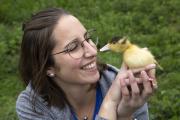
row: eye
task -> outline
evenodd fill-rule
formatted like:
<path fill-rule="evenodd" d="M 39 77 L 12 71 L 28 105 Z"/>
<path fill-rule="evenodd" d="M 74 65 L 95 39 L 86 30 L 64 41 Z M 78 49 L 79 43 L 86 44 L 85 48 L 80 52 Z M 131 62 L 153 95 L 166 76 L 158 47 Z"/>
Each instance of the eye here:
<path fill-rule="evenodd" d="M 67 52 L 71 52 L 76 50 L 78 47 L 79 46 L 79 42 L 77 41 L 73 41 L 72 43 L 68 44 L 67 48 Z"/>
<path fill-rule="evenodd" d="M 127 40 L 125 38 L 122 42 L 122 44 L 125 44 Z"/>

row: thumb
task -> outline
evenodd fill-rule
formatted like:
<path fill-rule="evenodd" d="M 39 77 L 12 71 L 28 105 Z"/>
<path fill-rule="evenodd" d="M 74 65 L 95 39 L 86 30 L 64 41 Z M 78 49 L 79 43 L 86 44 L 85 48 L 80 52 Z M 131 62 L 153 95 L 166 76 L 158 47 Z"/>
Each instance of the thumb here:
<path fill-rule="evenodd" d="M 128 67 L 123 61 L 121 65 L 120 71 L 127 71 Z"/>
<path fill-rule="evenodd" d="M 106 97 L 107 95 L 109 99 L 112 103 L 117 104 L 118 104 L 121 97 L 120 86 L 120 82 L 118 78 L 116 78 L 112 83 L 112 84 L 109 89 L 106 95 Z"/>

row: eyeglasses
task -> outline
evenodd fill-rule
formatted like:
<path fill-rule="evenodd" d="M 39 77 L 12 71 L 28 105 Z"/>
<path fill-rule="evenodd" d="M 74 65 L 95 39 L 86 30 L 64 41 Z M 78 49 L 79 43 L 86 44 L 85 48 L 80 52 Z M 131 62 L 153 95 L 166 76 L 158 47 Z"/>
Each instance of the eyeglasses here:
<path fill-rule="evenodd" d="M 55 55 L 63 53 L 68 53 L 72 58 L 77 59 L 81 58 L 83 56 L 84 52 L 84 42 L 88 42 L 93 48 L 97 49 L 96 46 L 98 43 L 98 38 L 96 34 L 96 30 L 95 29 L 91 29 L 87 31 L 84 35 L 84 39 L 83 41 L 77 40 L 75 40 L 67 45 L 65 48 L 65 50 L 52 54 L 53 55 Z"/>

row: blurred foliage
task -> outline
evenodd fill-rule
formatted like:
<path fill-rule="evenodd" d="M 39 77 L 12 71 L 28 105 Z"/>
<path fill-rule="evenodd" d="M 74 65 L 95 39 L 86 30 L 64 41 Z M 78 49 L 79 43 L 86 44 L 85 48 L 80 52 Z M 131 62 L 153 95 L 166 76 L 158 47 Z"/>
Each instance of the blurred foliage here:
<path fill-rule="evenodd" d="M 28 19 L 31 15 L 40 10 L 50 7 L 61 7 L 70 12 L 79 18 L 86 28 L 96 28 L 100 39 L 99 47 L 105 45 L 111 37 L 115 35 L 128 36 L 132 42 L 137 44 L 142 47 L 148 47 L 156 57 L 159 63 L 164 67 L 164 71 L 157 70 L 157 73 L 159 88 L 155 95 L 149 101 L 150 120 L 178 120 L 180 117 L 180 77 L 180 15 L 180 0 L 106 0 L 32 0 L 1 0 L 0 3 L 0 55 L 1 53 L 0 62 L 0 119 L 5 120 L 13 120 L 17 119 L 15 111 L 15 102 L 20 91 L 24 89 L 20 81 L 18 70 L 19 49 L 20 47 L 22 33 L 21 28 L 22 23 Z M 99 54 L 99 59 L 107 63 L 120 67 L 121 61 L 121 55 L 109 52 Z"/>

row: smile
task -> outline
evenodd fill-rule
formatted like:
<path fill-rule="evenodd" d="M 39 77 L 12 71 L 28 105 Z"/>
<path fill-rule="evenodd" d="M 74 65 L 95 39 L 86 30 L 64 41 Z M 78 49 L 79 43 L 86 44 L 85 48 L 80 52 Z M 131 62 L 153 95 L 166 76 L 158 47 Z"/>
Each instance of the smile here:
<path fill-rule="evenodd" d="M 94 63 L 89 63 L 91 64 L 86 65 L 83 67 L 81 68 L 85 70 L 96 69 L 96 62 L 92 62 Z"/>

